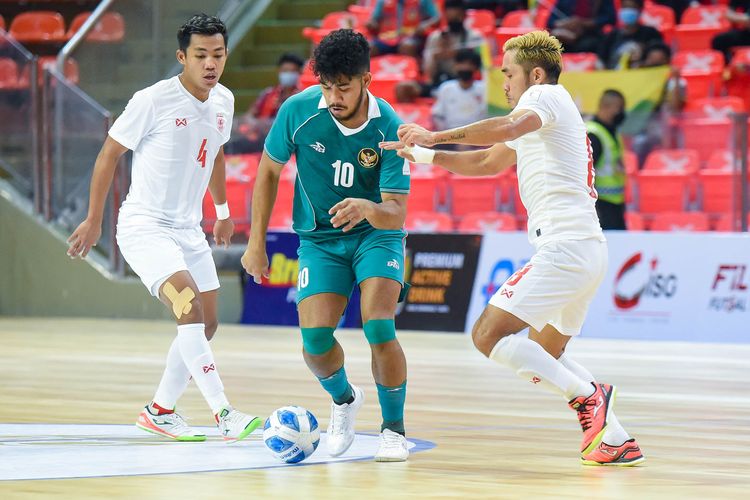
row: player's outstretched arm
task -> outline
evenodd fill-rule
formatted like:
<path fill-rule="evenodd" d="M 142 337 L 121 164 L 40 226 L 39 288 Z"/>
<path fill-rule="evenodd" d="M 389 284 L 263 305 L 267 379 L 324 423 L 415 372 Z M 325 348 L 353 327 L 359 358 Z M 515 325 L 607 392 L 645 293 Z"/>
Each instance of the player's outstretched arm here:
<path fill-rule="evenodd" d="M 217 220 L 214 225 L 213 232 L 214 240 L 217 245 L 223 245 L 226 249 L 229 245 L 234 231 L 234 223 L 228 215 L 226 188 L 226 170 L 223 146 L 221 146 L 214 161 L 214 165 L 208 187 L 214 203 L 217 207 Z"/>
<path fill-rule="evenodd" d="M 367 199 L 353 198 L 347 198 L 336 204 L 328 212 L 332 216 L 331 223 L 334 228 L 341 227 L 343 232 L 347 232 L 353 228 L 360 222 L 365 219 L 376 229 L 384 229 L 397 230 L 402 228 L 405 220 L 408 194 L 381 193 L 382 203 L 377 203 Z"/>
<path fill-rule="evenodd" d="M 429 147 L 439 144 L 450 143 L 483 146 L 489 146 L 497 143 L 510 141 L 541 128 L 542 122 L 536 112 L 529 110 L 518 110 L 507 116 L 489 118 L 466 126 L 443 131 L 433 132 L 415 124 L 405 124 L 400 126 L 398 132 L 399 140 L 409 146 L 417 145 Z"/>
<path fill-rule="evenodd" d="M 84 259 L 101 236 L 101 228 L 105 203 L 119 159 L 128 149 L 108 135 L 96 159 L 90 186 L 89 207 L 87 217 L 76 229 L 67 240 L 69 247 L 66 253 L 72 258 L 79 257 Z"/>
<path fill-rule="evenodd" d="M 428 149 L 417 146 L 410 148 L 399 142 L 381 142 L 380 147 L 387 150 L 396 150 L 398 155 L 412 162 L 421 163 L 431 163 L 440 166 L 453 173 L 466 176 L 489 176 L 497 174 L 510 167 L 516 163 L 516 152 L 503 143 L 496 144 L 489 148 L 472 151 L 453 152 Z"/>
<path fill-rule="evenodd" d="M 256 283 L 260 283 L 263 276 L 268 277 L 268 270 L 269 264 L 266 252 L 266 237 L 268 225 L 277 194 L 279 181 L 283 165 L 275 162 L 264 151 L 261 158 L 257 174 L 252 200 L 252 207 L 251 230 L 247 248 L 241 259 L 242 266 L 253 278 Z"/>

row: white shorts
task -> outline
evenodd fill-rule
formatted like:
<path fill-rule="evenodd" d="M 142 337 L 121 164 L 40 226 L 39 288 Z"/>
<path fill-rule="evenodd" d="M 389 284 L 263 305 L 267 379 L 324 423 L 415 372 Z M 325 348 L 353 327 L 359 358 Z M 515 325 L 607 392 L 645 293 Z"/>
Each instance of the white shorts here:
<path fill-rule="evenodd" d="M 606 273 L 608 258 L 607 242 L 595 239 L 550 242 L 541 247 L 526 266 L 514 273 L 492 297 L 489 303 L 512 314 L 528 324 L 537 331 L 541 331 L 545 325 L 550 324 L 564 335 L 575 336 L 580 333 L 589 305 Z"/>
<path fill-rule="evenodd" d="M 200 292 L 218 289 L 220 285 L 210 247 L 202 230 L 198 228 L 182 228 L 178 229 L 153 226 L 117 226 L 117 243 L 125 260 L 139 277 L 152 295 L 158 298 L 161 285 L 172 275 L 179 271 L 189 271 Z"/>

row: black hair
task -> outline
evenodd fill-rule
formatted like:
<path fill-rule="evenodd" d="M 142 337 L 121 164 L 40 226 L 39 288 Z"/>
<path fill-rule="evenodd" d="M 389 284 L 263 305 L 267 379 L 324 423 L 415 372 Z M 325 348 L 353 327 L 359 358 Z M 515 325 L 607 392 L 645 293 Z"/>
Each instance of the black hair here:
<path fill-rule="evenodd" d="M 602 101 L 607 98 L 616 98 L 620 99 L 624 104 L 625 102 L 625 98 L 623 94 L 619 91 L 615 89 L 606 89 L 603 93 L 601 99 Z"/>
<path fill-rule="evenodd" d="M 661 41 L 653 41 L 647 44 L 643 52 L 642 59 L 646 60 L 645 59 L 650 52 L 655 51 L 662 52 L 666 53 L 668 60 L 671 60 L 672 52 L 671 48 L 668 45 Z"/>
<path fill-rule="evenodd" d="M 457 63 L 471 62 L 476 68 L 481 68 L 481 58 L 479 54 L 473 49 L 468 49 L 460 49 L 456 52 L 454 60 Z"/>
<path fill-rule="evenodd" d="M 225 24 L 219 18 L 202 13 L 193 16 L 184 23 L 178 30 L 177 35 L 179 49 L 185 52 L 190 44 L 191 34 L 203 35 L 211 35 L 220 34 L 223 36 L 225 48 L 228 40 L 227 30 Z"/>
<path fill-rule="evenodd" d="M 323 38 L 319 45 L 314 50 L 312 66 L 313 73 L 322 81 L 333 82 L 340 76 L 351 78 L 364 74 L 370 70 L 370 47 L 365 37 L 361 34 L 350 29 L 340 29 L 331 32 Z"/>
<path fill-rule="evenodd" d="M 641 10 L 643 10 L 644 6 L 644 0 L 630 0 L 631 2 L 636 4 L 638 9 Z"/>
<path fill-rule="evenodd" d="M 281 55 L 276 66 L 280 66 L 285 63 L 291 63 L 297 65 L 301 69 L 304 65 L 305 61 L 301 57 L 296 54 L 287 52 Z"/>
<path fill-rule="evenodd" d="M 443 12 L 447 9 L 460 9 L 465 11 L 468 8 L 463 0 L 446 0 L 443 7 Z"/>

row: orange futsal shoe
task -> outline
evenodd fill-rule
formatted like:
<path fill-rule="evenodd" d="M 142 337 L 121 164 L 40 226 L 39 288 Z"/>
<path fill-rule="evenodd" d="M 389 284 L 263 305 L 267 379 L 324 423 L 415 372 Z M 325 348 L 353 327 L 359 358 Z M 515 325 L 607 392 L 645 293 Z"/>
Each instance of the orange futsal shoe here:
<path fill-rule="evenodd" d="M 587 397 L 580 396 L 569 402 L 569 406 L 578 412 L 578 417 L 584 433 L 581 452 L 582 456 L 585 456 L 596 448 L 602 440 L 607 423 L 607 418 L 610 410 L 614 403 L 616 389 L 613 385 L 593 383 L 596 391 L 591 395 Z"/>
<path fill-rule="evenodd" d="M 612 446 L 602 442 L 592 451 L 581 458 L 583 465 L 596 466 L 618 466 L 625 467 L 637 465 L 646 460 L 634 438 L 629 440 L 619 446 Z"/>

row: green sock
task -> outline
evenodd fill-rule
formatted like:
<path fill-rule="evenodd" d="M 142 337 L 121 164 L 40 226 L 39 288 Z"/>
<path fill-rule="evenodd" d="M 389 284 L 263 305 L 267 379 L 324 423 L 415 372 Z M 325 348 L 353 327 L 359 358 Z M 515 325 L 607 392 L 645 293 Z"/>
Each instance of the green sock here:
<path fill-rule="evenodd" d="M 376 383 L 383 421 L 381 428 L 381 432 L 386 428 L 394 432 L 405 435 L 403 415 L 406 393 L 406 381 L 396 387 L 386 387 Z"/>
<path fill-rule="evenodd" d="M 322 386 L 331 396 L 335 404 L 339 405 L 352 402 L 354 398 L 351 386 L 348 381 L 344 365 L 341 368 L 328 377 L 318 378 Z"/>

